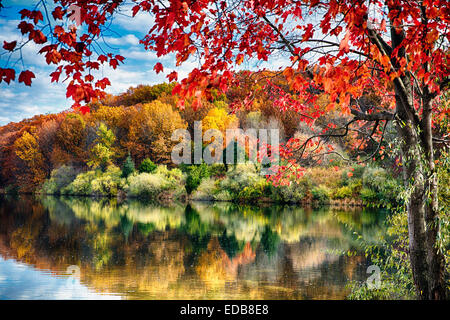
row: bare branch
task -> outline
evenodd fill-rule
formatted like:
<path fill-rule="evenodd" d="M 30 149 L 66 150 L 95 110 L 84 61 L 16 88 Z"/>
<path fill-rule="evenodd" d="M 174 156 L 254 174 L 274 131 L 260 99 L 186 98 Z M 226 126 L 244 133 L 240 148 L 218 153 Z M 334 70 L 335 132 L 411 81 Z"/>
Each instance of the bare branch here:
<path fill-rule="evenodd" d="M 351 109 L 351 113 L 354 115 L 356 120 L 374 121 L 387 120 L 392 120 L 396 114 L 391 112 L 385 111 L 369 114 L 359 111 L 355 109 Z"/>

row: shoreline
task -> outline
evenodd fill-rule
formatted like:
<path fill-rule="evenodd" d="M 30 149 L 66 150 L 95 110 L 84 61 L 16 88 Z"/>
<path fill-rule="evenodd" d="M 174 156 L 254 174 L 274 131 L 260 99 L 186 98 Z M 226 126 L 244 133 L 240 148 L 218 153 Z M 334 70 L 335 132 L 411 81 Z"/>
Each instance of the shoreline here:
<path fill-rule="evenodd" d="M 143 202 L 152 202 L 161 204 L 174 203 L 176 202 L 186 204 L 193 202 L 216 203 L 231 203 L 239 205 L 268 205 L 286 205 L 293 206 L 295 205 L 306 208 L 319 208 L 323 207 L 340 208 L 367 208 L 369 206 L 359 199 L 352 198 L 338 199 L 331 199 L 330 201 L 323 203 L 317 202 L 319 201 L 285 202 L 276 201 L 269 198 L 262 198 L 258 201 L 232 200 L 223 200 L 199 198 L 195 198 L 188 196 L 177 198 L 171 197 L 171 194 L 161 194 L 154 198 L 146 198 L 124 195 L 109 196 L 101 195 L 90 195 L 48 194 L 36 192 L 29 192 L 7 193 L 4 189 L 0 189 L 0 195 L 7 196 L 19 196 L 23 195 L 32 196 L 70 197 L 79 198 L 87 198 L 95 200 L 106 199 L 116 199 L 122 202 L 129 200 L 139 200 Z"/>

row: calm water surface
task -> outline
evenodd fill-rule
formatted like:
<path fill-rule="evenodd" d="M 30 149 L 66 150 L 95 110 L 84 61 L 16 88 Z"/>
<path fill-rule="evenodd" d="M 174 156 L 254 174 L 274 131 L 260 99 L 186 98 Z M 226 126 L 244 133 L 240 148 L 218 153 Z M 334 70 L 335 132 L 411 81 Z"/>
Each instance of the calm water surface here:
<path fill-rule="evenodd" d="M 361 254 L 350 257 L 344 253 L 360 249 L 355 233 L 362 235 L 366 241 L 377 242 L 383 233 L 384 212 L 358 210 L 348 211 L 325 209 L 318 210 L 304 209 L 294 206 L 240 206 L 227 203 L 192 203 L 188 205 L 157 205 L 134 201 L 120 202 L 108 199 L 96 200 L 85 198 L 29 197 L 21 196 L 17 198 L 0 197 L 0 299 L 344 299 L 349 292 L 346 286 L 351 280 L 364 281 L 367 277 L 366 270 L 368 263 Z"/>

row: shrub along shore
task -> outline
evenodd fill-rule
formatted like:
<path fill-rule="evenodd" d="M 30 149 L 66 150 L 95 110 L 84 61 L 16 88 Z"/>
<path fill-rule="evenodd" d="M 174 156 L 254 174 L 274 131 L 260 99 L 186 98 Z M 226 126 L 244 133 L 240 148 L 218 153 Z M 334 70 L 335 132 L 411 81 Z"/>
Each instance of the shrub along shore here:
<path fill-rule="evenodd" d="M 372 206 L 390 208 L 396 204 L 400 186 L 399 181 L 392 177 L 384 168 L 367 166 L 339 167 L 321 167 L 307 168 L 301 178 L 293 178 L 286 184 L 275 186 L 261 174 L 259 165 L 251 163 L 226 166 L 222 164 L 181 166 L 169 169 L 166 165 L 157 165 L 146 158 L 136 170 L 133 163 L 129 157 L 121 168 L 111 165 L 105 168 L 81 172 L 72 167 L 64 165 L 52 172 L 50 177 L 35 193 L 52 195 L 133 198 L 155 201 L 186 201 L 190 200 L 211 201 L 228 201 L 240 203 L 295 203 L 314 206 L 331 205 Z"/>

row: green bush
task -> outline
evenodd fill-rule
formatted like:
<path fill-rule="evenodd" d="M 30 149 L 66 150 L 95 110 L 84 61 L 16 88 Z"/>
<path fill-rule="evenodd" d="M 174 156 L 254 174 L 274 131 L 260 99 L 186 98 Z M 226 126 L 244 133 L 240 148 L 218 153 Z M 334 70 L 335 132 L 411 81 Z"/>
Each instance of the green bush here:
<path fill-rule="evenodd" d="M 267 183 L 266 179 L 260 175 L 258 169 L 254 164 L 249 163 L 247 164 L 239 164 L 230 169 L 227 173 L 225 179 L 221 180 L 219 184 L 220 189 L 229 192 L 234 200 L 256 200 L 256 197 L 260 197 L 263 193 L 262 188 L 265 190 Z"/>
<path fill-rule="evenodd" d="M 129 183 L 128 194 L 132 196 L 144 198 L 154 198 L 160 193 L 167 188 L 167 184 L 163 177 L 159 175 L 147 173 L 145 172 L 135 176 L 131 176 L 128 181 Z"/>
<path fill-rule="evenodd" d="M 155 199 L 162 193 L 170 193 L 177 197 L 181 195 L 182 193 L 184 182 L 183 175 L 180 169 L 177 168 L 170 170 L 165 166 L 158 166 L 154 173 L 147 173 L 145 172 L 138 175 L 133 175 L 128 178 L 128 184 L 127 191 L 128 195 L 136 197 Z"/>
<path fill-rule="evenodd" d="M 252 185 L 246 186 L 243 190 L 239 192 L 238 197 L 239 200 L 244 201 L 249 201 L 251 202 L 260 199 L 266 195 L 267 195 L 267 191 L 266 193 L 268 183 L 264 180 L 261 179 Z"/>
<path fill-rule="evenodd" d="M 361 165 L 357 164 L 352 166 L 353 170 L 353 174 L 352 178 L 355 179 L 361 179 L 366 169 L 366 166 Z"/>
<path fill-rule="evenodd" d="M 119 190 L 124 188 L 126 180 L 120 177 L 122 173 L 120 168 L 110 164 L 104 172 L 100 170 L 90 171 L 79 174 L 72 183 L 61 189 L 61 194 L 66 195 L 89 196 L 116 196 Z"/>
<path fill-rule="evenodd" d="M 92 194 L 92 189 L 91 184 L 93 180 L 97 177 L 101 175 L 101 171 L 87 171 L 89 172 L 82 173 L 77 176 L 74 181 L 67 186 L 61 189 L 61 194 L 66 195 L 74 195 L 87 196 Z"/>
<path fill-rule="evenodd" d="M 166 165 L 162 165 L 158 166 L 154 173 L 154 174 L 159 175 L 164 178 L 167 183 L 169 189 L 179 189 L 183 189 L 185 183 L 184 178 L 184 176 L 181 170 L 177 168 L 172 169 L 168 169 Z"/>
<path fill-rule="evenodd" d="M 122 176 L 122 171 L 117 167 L 113 166 L 109 166 L 106 171 L 99 176 L 92 180 L 91 185 L 92 195 L 97 196 L 116 196 L 119 190 L 122 189 L 125 184 L 125 180 Z"/>
<path fill-rule="evenodd" d="M 378 200 L 377 197 L 377 193 L 374 191 L 368 188 L 362 188 L 360 194 L 361 199 L 365 202 L 368 203 L 372 203 Z"/>
<path fill-rule="evenodd" d="M 186 190 L 188 194 L 190 194 L 195 190 L 196 190 L 202 181 L 203 179 L 207 178 L 211 175 L 210 168 L 207 164 L 203 163 L 202 164 L 194 166 L 190 166 L 188 169 L 188 175 L 186 181 Z"/>
<path fill-rule="evenodd" d="M 63 166 L 53 170 L 49 179 L 45 181 L 41 189 L 41 193 L 48 194 L 56 195 L 60 194 L 62 189 L 66 187 L 72 182 L 74 181 L 77 175 L 78 171 L 70 166 L 63 165 Z"/>
<path fill-rule="evenodd" d="M 361 178 L 357 178 L 350 181 L 350 183 L 348 185 L 351 189 L 353 197 L 355 197 L 359 196 L 360 193 L 362 188 L 362 180 Z"/>
<path fill-rule="evenodd" d="M 157 165 L 152 162 L 149 158 L 147 158 L 143 160 L 138 169 L 140 173 L 153 173 L 157 169 Z"/>
<path fill-rule="evenodd" d="M 218 200 L 220 199 L 216 199 L 216 194 L 220 191 L 218 187 L 218 181 L 215 180 L 211 178 L 208 178 L 203 180 L 197 188 L 192 194 L 192 198 L 196 200 L 211 200 Z M 187 181 L 186 184 L 188 183 Z M 187 185 L 186 188 L 187 190 Z"/>
<path fill-rule="evenodd" d="M 222 190 L 215 194 L 214 199 L 218 201 L 233 201 L 233 197 L 232 196 L 229 192 L 225 190 Z"/>
<path fill-rule="evenodd" d="M 319 186 L 312 188 L 311 192 L 312 194 L 313 200 L 317 202 L 321 205 L 329 203 L 330 195 L 330 191 L 326 186 L 320 185 Z"/>
<path fill-rule="evenodd" d="M 335 191 L 333 196 L 335 199 L 339 199 L 350 198 L 352 195 L 353 194 L 352 189 L 350 186 L 343 186 Z"/>
<path fill-rule="evenodd" d="M 392 177 L 385 169 L 376 167 L 367 167 L 362 177 L 362 187 L 368 189 L 372 191 L 372 196 L 375 194 L 377 198 L 372 197 L 373 201 L 376 203 L 371 202 L 372 205 L 390 207 L 397 202 L 397 196 L 401 188 L 401 183 Z M 369 195 L 365 190 L 365 196 Z"/>
<path fill-rule="evenodd" d="M 297 203 L 301 202 L 306 198 L 312 187 L 310 180 L 305 176 L 297 180 L 294 178 L 292 178 L 289 185 L 277 186 L 271 186 L 271 193 L 270 191 L 271 196 L 275 201 L 289 203 Z"/>
<path fill-rule="evenodd" d="M 348 185 L 353 181 L 356 179 L 362 179 L 362 178 L 367 167 L 365 166 L 360 165 L 356 164 L 351 167 L 350 170 L 343 170 L 341 180 L 342 186 Z M 351 173 L 350 177 L 349 173 Z"/>
<path fill-rule="evenodd" d="M 224 164 L 218 163 L 216 163 L 209 166 L 210 174 L 210 176 L 219 177 L 225 176 L 227 171 L 226 167 Z"/>

